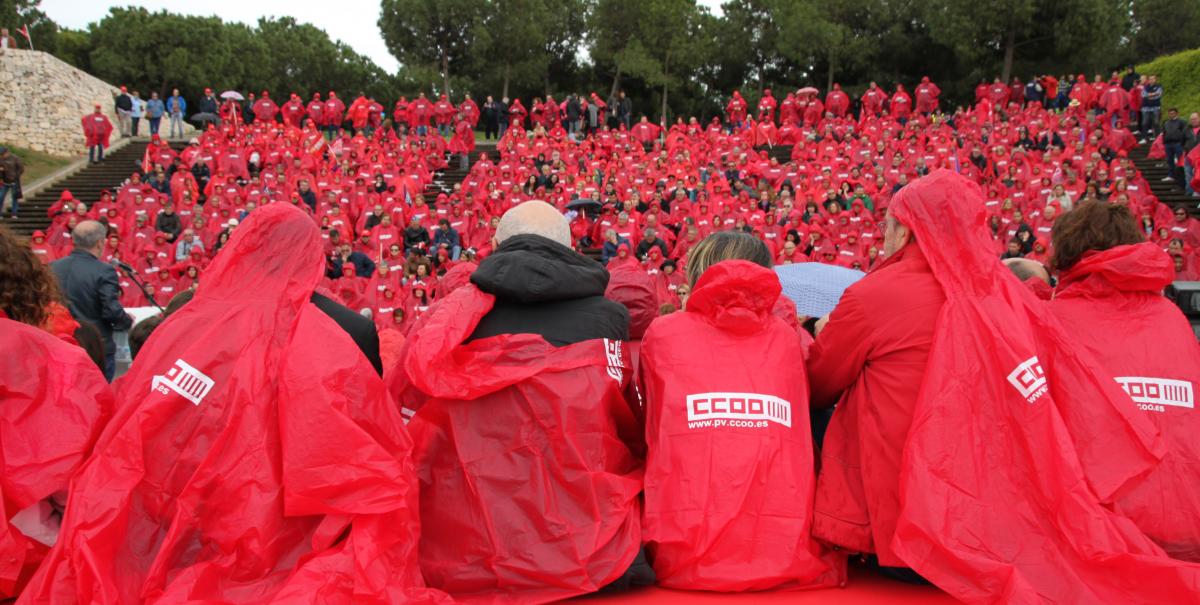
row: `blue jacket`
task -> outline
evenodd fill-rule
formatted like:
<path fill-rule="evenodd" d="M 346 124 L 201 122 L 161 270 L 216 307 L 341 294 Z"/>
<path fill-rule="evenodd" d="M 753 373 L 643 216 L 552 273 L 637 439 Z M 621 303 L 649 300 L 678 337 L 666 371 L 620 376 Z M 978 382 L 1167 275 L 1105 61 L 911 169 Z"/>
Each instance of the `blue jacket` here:
<path fill-rule="evenodd" d="M 181 96 L 173 96 L 168 98 L 166 105 L 168 113 L 176 113 L 176 108 L 181 115 L 185 115 L 187 106 L 186 100 Z"/>
<path fill-rule="evenodd" d="M 452 251 L 455 248 L 460 246 L 460 237 L 456 230 L 451 227 L 444 229 L 440 228 L 435 231 L 435 235 L 433 241 L 433 247 L 435 250 L 444 244 Z"/>
<path fill-rule="evenodd" d="M 601 263 L 607 265 L 610 259 L 617 256 L 619 246 L 623 244 L 628 246 L 629 242 L 627 239 L 618 237 L 618 242 L 615 244 L 606 240 L 602 246 L 601 257 Z"/>
<path fill-rule="evenodd" d="M 158 99 L 149 99 L 146 104 L 146 113 L 149 118 L 161 118 L 165 111 L 165 106 L 162 100 Z"/>

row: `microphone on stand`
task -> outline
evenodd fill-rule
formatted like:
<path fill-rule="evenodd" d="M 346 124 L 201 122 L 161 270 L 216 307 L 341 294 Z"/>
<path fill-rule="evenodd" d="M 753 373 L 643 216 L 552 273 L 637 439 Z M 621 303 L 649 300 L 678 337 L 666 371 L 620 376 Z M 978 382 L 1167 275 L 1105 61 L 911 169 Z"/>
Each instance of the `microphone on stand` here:
<path fill-rule="evenodd" d="M 136 284 L 152 305 L 165 315 L 165 310 L 156 300 L 153 295 L 149 292 L 133 267 L 124 262 L 114 258 L 109 261 L 110 265 L 126 272 L 130 279 Z"/>

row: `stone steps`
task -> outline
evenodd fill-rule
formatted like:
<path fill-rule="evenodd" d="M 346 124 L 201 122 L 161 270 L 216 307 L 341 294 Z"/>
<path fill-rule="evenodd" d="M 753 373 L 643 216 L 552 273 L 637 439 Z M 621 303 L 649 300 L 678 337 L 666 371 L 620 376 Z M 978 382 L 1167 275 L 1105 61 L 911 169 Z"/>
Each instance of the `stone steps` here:
<path fill-rule="evenodd" d="M 1200 198 L 1189 197 L 1183 188 L 1178 186 L 1172 181 L 1163 181 L 1169 172 L 1164 160 L 1154 160 L 1147 157 L 1150 146 L 1149 143 L 1134 148 L 1129 154 L 1134 164 L 1147 181 L 1154 195 L 1162 202 L 1173 208 L 1181 206 L 1187 209 L 1192 216 L 1200 216 Z"/>
<path fill-rule="evenodd" d="M 5 223 L 18 233 L 27 235 L 38 229 L 44 230 L 50 222 L 47 212 L 51 205 L 57 201 L 64 190 L 70 190 L 73 196 L 90 206 L 99 200 L 102 191 L 106 189 L 114 191 L 135 172 L 141 172 L 141 162 L 148 142 L 135 140 L 121 149 L 106 155 L 104 162 L 90 165 L 76 173 L 52 184 L 22 202 L 20 215 L 16 220 L 4 219 Z"/>

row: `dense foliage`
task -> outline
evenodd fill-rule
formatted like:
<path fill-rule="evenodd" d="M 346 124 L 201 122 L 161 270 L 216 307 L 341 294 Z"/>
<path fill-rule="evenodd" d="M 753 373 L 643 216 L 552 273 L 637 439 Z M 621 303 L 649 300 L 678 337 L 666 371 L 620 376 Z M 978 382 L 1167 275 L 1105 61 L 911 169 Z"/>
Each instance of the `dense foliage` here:
<path fill-rule="evenodd" d="M 1162 57 L 1138 67 L 1139 72 L 1157 74 L 1164 89 L 1163 108 L 1177 107 L 1185 119 L 1193 112 L 1200 112 L 1200 48 Z"/>
<path fill-rule="evenodd" d="M 1200 45 L 1200 0 L 730 0 L 723 4 L 720 17 L 691 0 L 382 0 L 378 26 L 389 49 L 403 65 L 399 74 L 389 74 L 318 28 L 288 19 L 262 19 L 254 26 L 136 8 L 116 8 L 86 30 L 61 30 L 38 9 L 38 0 L 0 0 L 0 26 L 31 24 L 36 45 L 111 82 L 167 93 L 176 85 L 191 98 L 205 87 L 272 91 L 278 97 L 287 93 L 336 90 L 347 97 L 365 92 L 386 100 L 418 91 L 514 97 L 594 91 L 604 96 L 621 87 L 634 99 L 635 113 L 709 116 L 719 111 L 721 96 L 740 87 L 753 102 L 764 88 L 827 87 L 836 80 L 856 95 L 873 79 L 889 89 L 893 82 L 913 83 L 926 74 L 940 83 L 947 101 L 966 100 L 981 77 L 1103 72 Z"/>

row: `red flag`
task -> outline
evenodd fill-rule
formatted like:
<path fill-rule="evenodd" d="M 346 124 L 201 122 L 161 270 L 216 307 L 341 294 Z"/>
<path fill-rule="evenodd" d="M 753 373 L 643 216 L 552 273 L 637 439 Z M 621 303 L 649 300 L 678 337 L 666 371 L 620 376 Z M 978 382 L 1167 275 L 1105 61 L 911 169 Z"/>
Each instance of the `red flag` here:
<path fill-rule="evenodd" d="M 31 37 L 27 25 L 23 25 L 18 31 L 22 36 L 26 38 L 31 50 L 33 49 Z"/>

